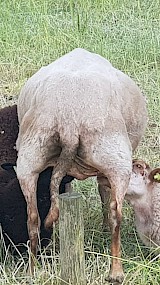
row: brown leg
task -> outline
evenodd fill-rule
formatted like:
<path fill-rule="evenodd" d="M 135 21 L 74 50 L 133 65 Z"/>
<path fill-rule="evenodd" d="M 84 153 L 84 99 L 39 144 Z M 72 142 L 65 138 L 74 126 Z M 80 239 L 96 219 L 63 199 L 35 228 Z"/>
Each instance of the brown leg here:
<path fill-rule="evenodd" d="M 71 168 L 73 160 L 77 151 L 77 145 L 75 145 L 75 150 L 73 147 L 69 152 L 69 149 L 64 147 L 61 152 L 60 156 L 57 162 L 57 164 L 54 168 L 53 172 L 52 173 L 50 186 L 51 206 L 48 214 L 45 221 L 45 227 L 48 228 L 52 228 L 57 221 L 59 217 L 59 197 L 58 199 L 59 193 L 59 187 L 61 182 L 63 178 L 67 173 L 67 171 Z"/>
<path fill-rule="evenodd" d="M 91 144 L 85 148 L 86 160 L 87 162 L 102 173 L 104 177 L 108 178 L 111 188 L 110 218 L 110 224 L 112 239 L 111 245 L 112 263 L 111 269 L 109 275 L 109 280 L 113 283 L 117 282 L 121 283 L 123 279 L 124 275 L 120 258 L 121 257 L 120 246 L 120 228 L 121 220 L 122 212 L 121 214 L 123 200 L 128 188 L 129 181 L 132 168 L 132 155 L 131 146 L 126 133 L 126 127 L 121 120 L 117 120 L 117 115 L 115 112 L 115 124 L 113 124 L 114 118 L 112 117 L 113 120 L 106 121 L 106 127 L 108 123 L 108 128 L 109 132 L 105 133 L 95 134 Z M 110 126 L 110 121 L 112 123 Z"/>
<path fill-rule="evenodd" d="M 109 180 L 104 177 L 97 177 L 98 185 L 98 189 L 101 199 L 102 204 L 103 220 L 103 227 L 104 231 L 108 229 L 109 227 L 109 219 L 110 203 L 110 195 L 111 191 L 110 186 L 108 181 Z"/>
<path fill-rule="evenodd" d="M 110 208 L 110 225 L 112 237 L 111 250 L 111 254 L 113 258 L 111 267 L 108 279 L 111 282 L 115 282 L 122 283 L 124 276 L 122 265 L 120 258 L 121 258 L 120 241 L 120 228 L 122 217 L 122 205 L 124 198 L 124 189 L 127 189 L 129 181 L 127 178 L 125 179 L 119 183 L 118 188 L 114 185 L 112 186 L 112 190 Z"/>
<path fill-rule="evenodd" d="M 45 227 L 48 228 L 52 228 L 58 219 L 59 217 L 59 197 L 58 199 L 59 193 L 59 186 L 61 182 L 63 177 L 66 175 L 66 171 L 63 171 L 62 167 L 61 169 L 61 164 L 58 164 L 58 166 L 54 168 L 53 172 L 52 173 L 51 181 L 50 185 L 51 201 L 51 206 L 48 214 L 45 221 Z"/>
<path fill-rule="evenodd" d="M 32 274 L 34 270 L 35 256 L 36 258 L 38 240 L 38 236 L 40 229 L 40 220 L 38 211 L 37 206 L 37 198 L 36 194 L 37 190 L 37 182 L 40 172 L 45 168 L 44 161 L 44 149 L 40 144 L 38 145 L 39 139 L 36 144 L 33 139 L 33 143 L 28 144 L 28 140 L 25 139 L 24 142 L 19 150 L 18 154 L 17 165 L 17 177 L 19 180 L 20 185 L 27 204 L 27 210 L 28 218 L 27 223 L 30 242 L 30 246 L 31 252 L 29 260 L 29 273 Z"/>
<path fill-rule="evenodd" d="M 21 124 L 19 134 L 19 139 L 17 145 L 18 149 L 17 170 L 17 176 L 19 180 L 21 188 L 27 203 L 27 207 L 28 219 L 27 223 L 28 227 L 28 232 L 30 240 L 31 256 L 32 256 L 29 261 L 30 267 L 30 273 L 33 273 L 34 262 L 37 250 L 38 236 L 39 231 L 40 227 L 40 221 L 37 206 L 36 189 L 37 191 L 37 182 L 39 174 L 45 169 L 47 164 L 50 159 L 51 152 L 52 150 L 54 154 L 54 148 L 52 148 L 52 144 L 54 147 L 54 141 L 49 132 L 42 128 L 41 133 L 37 131 L 34 132 L 34 128 L 29 132 L 24 132 L 26 125 L 27 119 L 23 121 L 25 125 Z M 24 129 L 21 128 L 24 127 Z"/>
<path fill-rule="evenodd" d="M 28 232 L 30 240 L 30 244 L 31 254 L 29 260 L 29 272 L 32 276 L 34 269 L 34 263 L 37 252 L 38 236 L 38 235 L 40 228 L 40 220 L 37 207 L 37 203 L 36 194 L 37 184 L 38 174 L 33 175 L 33 174 L 30 176 L 25 177 L 25 179 L 20 178 L 19 180 L 20 184 L 22 190 L 27 203 L 27 207 L 28 221 L 27 219 Z"/>

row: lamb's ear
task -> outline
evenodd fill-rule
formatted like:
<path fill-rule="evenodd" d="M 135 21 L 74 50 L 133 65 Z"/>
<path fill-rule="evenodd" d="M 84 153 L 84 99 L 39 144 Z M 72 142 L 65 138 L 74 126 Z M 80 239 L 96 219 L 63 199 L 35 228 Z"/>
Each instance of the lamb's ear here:
<path fill-rule="evenodd" d="M 160 183 L 160 168 L 155 168 L 157 169 L 152 170 L 149 175 L 148 178 L 149 178 L 151 182 L 156 182 Z"/>
<path fill-rule="evenodd" d="M 2 164 L 1 165 L 2 169 L 7 170 L 5 171 L 15 170 L 13 171 L 17 172 L 17 169 L 16 164 L 10 163 L 4 163 Z"/>

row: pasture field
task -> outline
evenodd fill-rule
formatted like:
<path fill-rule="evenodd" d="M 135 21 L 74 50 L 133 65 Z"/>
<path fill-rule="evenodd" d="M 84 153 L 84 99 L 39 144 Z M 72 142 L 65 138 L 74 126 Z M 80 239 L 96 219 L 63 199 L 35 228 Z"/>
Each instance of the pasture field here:
<path fill-rule="evenodd" d="M 156 0 L 67 0 L 0 0 L 0 107 L 10 105 L 16 102 L 21 87 L 27 79 L 43 65 L 47 64 L 78 46 L 100 54 L 108 59 L 116 67 L 123 71 L 134 79 L 146 95 L 148 103 L 149 120 L 147 131 L 135 156 L 144 159 L 153 166 L 160 166 L 160 2 Z M 87 285 L 103 285 L 108 283 L 105 281 L 111 260 L 110 255 L 110 235 L 102 232 L 102 219 L 101 206 L 95 179 L 89 179 L 83 182 L 74 181 L 74 189 L 82 193 L 84 200 L 85 240 L 86 268 Z M 123 212 L 122 237 L 122 256 L 125 273 L 124 285 L 160 285 L 160 259 L 148 248 L 143 245 L 138 238 L 133 223 L 133 214 L 131 208 L 125 203 Z M 0 285 L 36 284 L 45 285 L 52 284 L 56 285 L 60 284 L 58 241 L 58 228 L 53 236 L 53 245 L 41 255 L 37 264 L 35 277 L 30 281 L 25 274 L 25 258 L 20 255 L 14 260 L 7 250 L 1 247 L 0 254 Z"/>

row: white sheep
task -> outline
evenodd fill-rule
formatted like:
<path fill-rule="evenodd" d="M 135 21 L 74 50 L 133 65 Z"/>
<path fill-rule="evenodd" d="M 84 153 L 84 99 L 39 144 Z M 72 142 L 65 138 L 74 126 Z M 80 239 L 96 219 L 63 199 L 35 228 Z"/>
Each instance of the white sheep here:
<path fill-rule="evenodd" d="M 47 66 L 42 68 L 28 80 L 22 89 L 18 102 L 18 113 L 20 129 L 17 141 L 18 158 L 17 163 L 17 174 L 22 190 L 27 202 L 28 216 L 28 228 L 32 253 L 36 256 L 37 239 L 40 223 L 37 209 L 36 190 L 39 173 L 49 166 L 55 166 L 52 174 L 50 187 L 51 195 L 51 207 L 46 220 L 46 227 L 50 227 L 57 221 L 59 213 L 58 192 L 60 182 L 67 173 L 81 180 L 94 175 L 100 176 L 99 183 L 103 187 L 103 177 L 108 178 L 111 188 L 110 221 L 112 237 L 111 252 L 113 257 L 111 269 L 109 275 L 109 280 L 121 282 L 124 276 L 122 265 L 120 259 L 120 231 L 122 202 L 127 191 L 132 167 L 132 154 L 144 133 L 147 121 L 147 115 L 145 98 L 135 83 L 126 75 L 112 66 L 107 60 L 100 56 L 82 49 L 78 48 L 63 56 Z M 34 259 L 31 259 L 31 271 L 33 271 Z"/>
<path fill-rule="evenodd" d="M 137 231 L 141 239 L 145 245 L 150 246 L 160 246 L 160 180 L 158 180 L 158 173 L 160 176 L 160 168 L 158 168 L 151 170 L 148 164 L 147 164 L 142 160 L 133 160 L 133 169 L 130 181 L 128 190 L 126 195 L 126 199 L 130 202 L 133 207 L 135 216 L 135 223 Z"/>

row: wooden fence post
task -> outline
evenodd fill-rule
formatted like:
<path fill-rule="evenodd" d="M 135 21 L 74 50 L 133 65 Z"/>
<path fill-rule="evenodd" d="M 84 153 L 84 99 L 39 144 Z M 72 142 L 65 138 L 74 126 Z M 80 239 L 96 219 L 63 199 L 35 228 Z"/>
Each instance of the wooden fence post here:
<path fill-rule="evenodd" d="M 72 192 L 73 193 L 66 193 L 59 196 L 59 207 L 60 211 L 59 222 L 60 249 L 61 271 L 61 285 L 67 285 L 65 284 L 76 285 L 86 285 L 85 270 L 84 244 L 84 232 L 82 202 L 82 198 L 80 194 Z"/>

